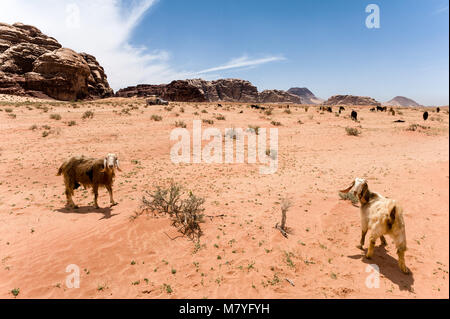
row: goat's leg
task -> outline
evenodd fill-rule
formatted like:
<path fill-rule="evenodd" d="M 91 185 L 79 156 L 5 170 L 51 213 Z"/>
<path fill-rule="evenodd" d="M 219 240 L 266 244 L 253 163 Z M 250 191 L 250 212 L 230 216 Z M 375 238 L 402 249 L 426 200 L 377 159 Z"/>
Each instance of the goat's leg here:
<path fill-rule="evenodd" d="M 366 254 L 366 258 L 369 259 L 373 256 L 373 253 L 376 241 L 378 237 L 377 235 L 372 234 L 370 238 L 370 243 Z"/>
<path fill-rule="evenodd" d="M 114 201 L 113 196 L 112 186 L 108 185 L 107 187 L 106 185 L 106 189 L 108 190 L 110 196 L 110 200 L 111 206 L 114 206 L 118 204 L 118 203 Z"/>
<path fill-rule="evenodd" d="M 366 230 L 362 230 L 361 235 L 360 245 L 359 245 L 356 247 L 362 250 L 365 242 L 365 238 L 367 233 L 367 228 Z"/>
<path fill-rule="evenodd" d="M 72 190 L 68 187 L 66 187 L 66 191 L 65 192 L 67 200 L 67 206 L 74 208 L 78 208 L 78 206 L 73 202 L 72 195 Z"/>
<path fill-rule="evenodd" d="M 94 207 L 97 209 L 99 209 L 98 200 L 98 185 L 94 184 L 93 186 L 94 200 Z"/>
<path fill-rule="evenodd" d="M 383 235 L 381 236 L 380 237 L 382 245 L 386 246 L 387 244 L 387 242 L 384 236 Z"/>
<path fill-rule="evenodd" d="M 394 240 L 397 248 L 398 260 L 398 264 L 400 269 L 403 273 L 408 274 L 409 272 L 408 268 L 406 267 L 404 254 L 405 254 L 406 249 L 406 245 L 405 236 L 401 236 L 397 235 L 399 236 L 394 237 Z"/>

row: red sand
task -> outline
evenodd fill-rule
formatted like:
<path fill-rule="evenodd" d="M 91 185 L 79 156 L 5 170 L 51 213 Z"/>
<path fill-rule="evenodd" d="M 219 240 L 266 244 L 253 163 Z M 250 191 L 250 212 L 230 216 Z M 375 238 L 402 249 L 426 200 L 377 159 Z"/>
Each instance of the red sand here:
<path fill-rule="evenodd" d="M 222 104 L 232 108 L 214 110 L 216 104 L 178 103 L 171 112 L 160 107 L 145 108 L 143 99 L 112 99 L 104 101 L 79 103 L 51 104 L 47 102 L 9 105 L 0 103 L 0 207 L 0 298 L 15 298 L 10 291 L 20 289 L 17 298 L 449 298 L 449 124 L 448 107 L 437 114 L 432 112 L 429 121 L 423 122 L 420 109 L 402 109 L 403 115 L 392 116 L 385 113 L 371 113 L 367 107 L 356 107 L 362 123 L 356 124 L 349 119 L 349 107 L 340 118 L 331 113 L 320 114 L 315 107 L 305 109 L 291 107 L 292 115 L 276 108 L 271 118 L 242 104 Z M 259 175 L 258 164 L 211 165 L 203 164 L 173 165 L 168 157 L 171 146 L 169 135 L 176 120 L 183 120 L 191 130 L 193 118 L 212 119 L 214 113 L 224 114 L 226 121 L 215 121 L 214 127 L 269 127 L 272 120 L 279 121 L 279 171 L 273 175 Z M 408 247 L 406 262 L 412 274 L 404 276 L 398 268 L 395 248 L 389 237 L 386 249 L 377 246 L 373 260 L 367 261 L 356 247 L 360 237 L 359 209 L 338 197 L 338 190 L 347 186 L 356 176 L 368 179 L 370 189 L 400 201 L 404 208 Z M 193 242 L 185 238 L 169 239 L 179 235 L 166 217 L 154 218 L 144 215 L 132 220 L 139 207 L 143 192 L 171 178 L 205 198 L 206 215 L 226 215 L 221 218 L 208 218 L 202 226 L 204 233 L 197 252 Z M 63 178 L 55 176 L 59 165 L 73 154 L 100 157 L 111 152 L 119 154 L 123 172 L 117 175 L 114 190 L 118 206 L 108 209 L 109 199 L 105 189 L 100 190 L 99 205 L 106 208 L 97 210 L 92 207 L 93 196 L 90 192 L 77 190 L 73 200 L 82 207 L 77 210 L 65 209 Z M 280 200 L 286 196 L 293 198 L 293 207 L 288 211 L 287 224 L 293 231 L 287 240 L 273 227 L 280 219 Z M 66 267 L 71 264 L 79 265 L 81 273 L 80 289 L 66 288 Z M 372 263 L 380 267 L 380 288 L 368 288 L 366 267 Z M 362 125 L 360 137 L 346 136 L 345 127 Z M 413 122 L 431 127 L 413 132 L 405 130 Z M 88 108 L 95 112 L 94 119 L 82 120 L 81 116 Z M 116 114 L 133 105 L 140 108 L 129 115 Z M 42 138 L 43 125 L 51 126 L 50 135 Z M 152 114 L 162 115 L 163 122 L 149 120 Z M 63 116 L 60 122 L 49 118 L 54 112 Z M 6 111 L 8 107 L 17 117 L 13 120 Z M 399 118 L 406 120 L 404 124 L 392 123 Z M 76 120 L 77 125 L 69 127 L 66 122 Z M 46 105 L 51 108 L 46 114 L 41 108 Z M 36 123 L 38 130 L 29 129 Z"/>

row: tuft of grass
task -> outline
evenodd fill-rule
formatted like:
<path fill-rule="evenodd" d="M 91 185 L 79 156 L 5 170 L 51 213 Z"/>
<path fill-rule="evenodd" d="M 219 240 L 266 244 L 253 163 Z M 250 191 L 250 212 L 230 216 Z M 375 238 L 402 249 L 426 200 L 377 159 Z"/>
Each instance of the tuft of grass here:
<path fill-rule="evenodd" d="M 347 135 L 352 136 L 359 136 L 361 133 L 361 131 L 356 128 L 346 127 L 345 129 L 347 133 Z"/>
<path fill-rule="evenodd" d="M 184 121 L 176 121 L 175 124 L 176 127 L 181 128 L 186 128 L 187 126 Z"/>
<path fill-rule="evenodd" d="M 280 122 L 276 121 L 272 121 L 271 124 L 275 126 L 282 126 L 282 124 Z"/>
<path fill-rule="evenodd" d="M 349 200 L 355 205 L 359 203 L 359 201 L 353 194 L 349 192 L 350 193 L 345 193 L 339 192 L 339 195 L 342 200 Z"/>
<path fill-rule="evenodd" d="M 84 112 L 82 116 L 82 118 L 83 120 L 88 119 L 92 119 L 94 116 L 94 112 L 89 110 L 85 112 Z"/>
<path fill-rule="evenodd" d="M 161 116 L 157 115 L 152 115 L 151 118 L 151 120 L 159 122 L 160 120 L 161 122 L 163 118 Z"/>
<path fill-rule="evenodd" d="M 60 120 L 62 119 L 61 115 L 57 114 L 51 114 L 50 117 L 50 119 L 56 120 Z"/>
<path fill-rule="evenodd" d="M 77 125 L 76 121 L 69 121 L 71 122 L 67 122 L 69 123 L 67 124 L 69 127 Z"/>

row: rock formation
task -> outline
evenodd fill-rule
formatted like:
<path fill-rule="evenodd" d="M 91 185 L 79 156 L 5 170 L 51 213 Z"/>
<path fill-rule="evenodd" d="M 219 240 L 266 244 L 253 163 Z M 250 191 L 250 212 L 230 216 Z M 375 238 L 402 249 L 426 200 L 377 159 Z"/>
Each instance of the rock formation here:
<path fill-rule="evenodd" d="M 336 95 L 331 97 L 326 101 L 323 103 L 326 105 L 353 105 L 374 106 L 381 106 L 381 103 L 380 103 L 374 99 L 369 97 L 365 97 L 349 95 Z"/>
<path fill-rule="evenodd" d="M 299 96 L 291 94 L 285 91 L 277 90 L 265 90 L 259 94 L 259 99 L 258 99 L 260 103 L 287 103 L 302 104 L 302 100 Z"/>
<path fill-rule="evenodd" d="M 77 53 L 70 49 L 62 47 L 54 38 L 46 36 L 37 28 L 19 23 L 11 25 L 0 23 L 0 93 L 47 98 L 52 98 L 60 100 L 72 100 L 90 98 L 100 98 L 112 96 L 114 92 L 109 86 L 105 72 L 93 56 L 83 53 Z"/>
<path fill-rule="evenodd" d="M 389 106 L 393 106 L 412 107 L 417 107 L 422 106 L 413 100 L 402 96 L 398 96 L 385 103 L 385 105 Z"/>
<path fill-rule="evenodd" d="M 248 81 L 237 79 L 222 79 L 214 81 L 207 81 L 199 79 L 184 80 L 174 81 L 166 85 L 140 85 L 119 90 L 116 94 L 117 97 L 144 97 L 153 95 L 157 95 L 164 99 L 169 101 L 188 102 L 216 102 L 220 101 L 231 102 L 256 103 L 286 103 L 301 104 L 303 100 L 299 97 L 282 90 L 266 90 L 260 93 L 257 88 Z"/>
<path fill-rule="evenodd" d="M 296 87 L 288 90 L 287 92 L 294 95 L 298 96 L 301 98 L 302 104 L 319 104 L 324 103 L 322 99 L 316 97 L 309 89 L 305 88 L 300 88 Z"/>

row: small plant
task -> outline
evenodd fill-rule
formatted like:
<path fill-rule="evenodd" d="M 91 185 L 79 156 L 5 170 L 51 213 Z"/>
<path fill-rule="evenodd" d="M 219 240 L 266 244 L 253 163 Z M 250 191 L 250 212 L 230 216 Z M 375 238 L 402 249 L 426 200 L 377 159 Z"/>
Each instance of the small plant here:
<path fill-rule="evenodd" d="M 15 297 L 17 297 L 19 295 L 20 291 L 20 290 L 19 288 L 15 288 L 11 290 L 12 295 Z"/>
<path fill-rule="evenodd" d="M 249 125 L 249 130 L 257 135 L 259 135 L 259 131 L 260 127 L 256 125 Z"/>
<path fill-rule="evenodd" d="M 69 127 L 77 125 L 76 121 L 69 121 L 71 122 L 67 122 L 69 123 L 67 124 Z"/>
<path fill-rule="evenodd" d="M 163 287 L 165 291 L 169 294 L 170 294 L 174 291 L 173 290 L 170 285 L 164 284 L 163 283 Z"/>
<path fill-rule="evenodd" d="M 214 123 L 214 121 L 213 120 L 203 119 L 202 122 L 206 124 L 213 125 Z"/>
<path fill-rule="evenodd" d="M 181 128 L 185 128 L 188 126 L 184 123 L 186 122 L 180 121 L 176 121 L 175 124 L 176 127 Z"/>
<path fill-rule="evenodd" d="M 152 115 L 151 118 L 151 120 L 159 122 L 160 120 L 161 122 L 163 118 L 161 116 L 157 115 Z"/>
<path fill-rule="evenodd" d="M 268 109 L 263 113 L 267 116 L 271 116 L 273 112 L 273 110 L 274 109 L 270 108 Z"/>
<path fill-rule="evenodd" d="M 59 120 L 61 120 L 62 116 L 61 118 L 61 115 L 57 114 L 51 114 L 50 117 L 50 119 Z"/>
<path fill-rule="evenodd" d="M 216 116 L 215 119 L 218 120 L 222 120 L 222 121 L 226 120 L 225 116 L 224 116 L 220 114 Z"/>
<path fill-rule="evenodd" d="M 361 131 L 356 128 L 346 127 L 345 129 L 347 133 L 347 135 L 354 136 L 359 136 L 361 133 Z"/>
<path fill-rule="evenodd" d="M 275 227 L 277 229 L 281 232 L 283 236 L 287 238 L 287 236 L 288 230 L 286 226 L 287 212 L 292 205 L 292 203 L 290 199 L 288 198 L 284 198 L 281 202 L 281 210 L 282 216 L 281 221 L 281 225 L 280 225 L 277 223 Z"/>
<path fill-rule="evenodd" d="M 345 193 L 339 192 L 339 195 L 342 200 L 349 200 L 353 203 L 352 204 L 356 205 L 360 202 L 359 201 L 350 191 L 349 193 Z"/>
<path fill-rule="evenodd" d="M 199 239 L 202 234 L 200 223 L 204 223 L 203 206 L 205 199 L 196 196 L 191 192 L 184 198 L 182 198 L 184 194 L 181 186 L 172 182 L 169 188 L 163 188 L 158 186 L 153 193 L 145 193 L 150 197 L 149 199 L 144 196 L 143 195 L 141 207 L 143 211 L 151 211 L 155 213 L 159 213 L 168 214 L 173 224 L 182 234 L 187 236 L 192 239 L 196 238 Z"/>
<path fill-rule="evenodd" d="M 272 121 L 271 124 L 275 126 L 282 126 L 282 124 L 280 122 L 276 121 Z"/>
<path fill-rule="evenodd" d="M 31 126 L 30 129 L 31 130 L 33 131 L 38 129 L 38 126 L 35 124 Z"/>
<path fill-rule="evenodd" d="M 82 116 L 82 118 L 83 120 L 88 119 L 92 119 L 94 116 L 94 112 L 93 112 L 89 110 L 85 112 L 84 112 Z"/>
<path fill-rule="evenodd" d="M 48 131 L 43 131 L 42 136 L 43 137 L 45 138 L 46 137 L 50 135 L 50 132 Z"/>

